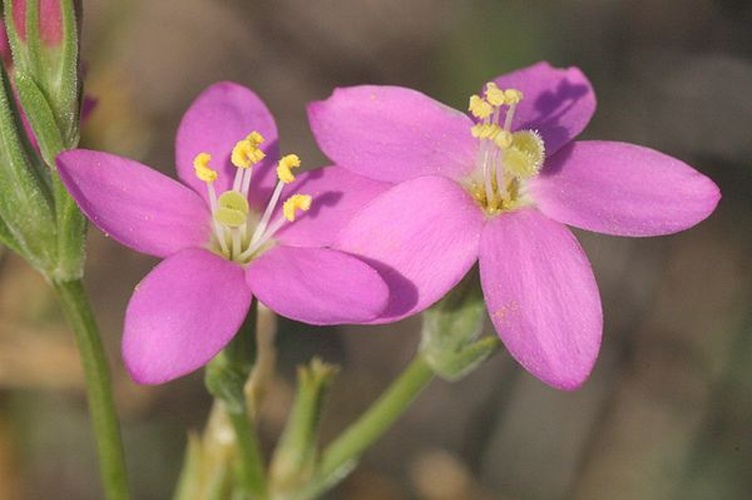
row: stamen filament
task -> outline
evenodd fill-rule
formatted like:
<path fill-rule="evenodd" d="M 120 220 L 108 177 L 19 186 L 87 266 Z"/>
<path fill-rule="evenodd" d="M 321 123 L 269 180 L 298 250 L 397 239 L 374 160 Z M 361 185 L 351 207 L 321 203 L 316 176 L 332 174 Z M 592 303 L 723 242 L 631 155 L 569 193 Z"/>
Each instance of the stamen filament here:
<path fill-rule="evenodd" d="M 272 214 L 278 202 L 285 184 L 285 183 L 279 180 L 276 186 L 264 213 L 252 236 L 250 244 L 252 246 L 257 242 L 265 232 Z"/>
<path fill-rule="evenodd" d="M 504 166 L 504 151 L 500 149 L 499 152 L 499 156 L 498 165 L 496 169 L 496 176 L 497 190 L 499 194 L 499 202 L 504 203 L 504 194 L 507 194 L 507 189 L 506 185 L 503 164 Z M 496 205 L 496 201 L 494 199 L 494 206 Z"/>
<path fill-rule="evenodd" d="M 241 261 L 250 257 L 264 245 L 271 235 L 275 234 L 287 221 L 284 216 L 279 216 L 273 223 L 268 225 L 265 230 L 257 239 L 255 234 L 249 247 L 243 252 L 242 252 L 239 257 Z"/>
<path fill-rule="evenodd" d="M 495 204 L 495 193 L 494 193 L 492 180 L 494 172 L 494 163 L 489 158 L 485 164 L 484 162 L 484 184 L 487 204 L 491 205 Z M 486 158 L 489 156 L 487 151 Z"/>
<path fill-rule="evenodd" d="M 211 211 L 213 215 L 217 211 L 218 205 L 216 191 L 214 188 L 213 183 L 207 183 L 207 188 L 210 206 Z"/>
<path fill-rule="evenodd" d="M 237 168 L 234 178 L 232 190 L 237 192 L 241 192 L 240 187 L 241 189 L 242 182 L 245 175 L 246 168 Z"/>
<path fill-rule="evenodd" d="M 241 252 L 241 239 L 240 230 L 237 228 L 230 229 L 231 233 L 232 245 L 232 256 L 237 257 Z"/>
<path fill-rule="evenodd" d="M 229 249 L 226 240 L 225 227 L 212 218 L 212 224 L 214 229 L 214 233 L 217 240 L 220 246 L 222 253 L 226 255 L 229 254 Z"/>
<path fill-rule="evenodd" d="M 252 167 L 247 169 L 244 169 L 245 171 L 240 188 L 240 192 L 245 196 L 248 197 L 248 195 L 253 171 Z"/>
<path fill-rule="evenodd" d="M 517 105 L 518 104 L 514 103 L 509 105 L 506 115 L 504 124 L 503 129 L 508 132 L 512 131 L 511 130 L 512 121 L 514 116 Z"/>

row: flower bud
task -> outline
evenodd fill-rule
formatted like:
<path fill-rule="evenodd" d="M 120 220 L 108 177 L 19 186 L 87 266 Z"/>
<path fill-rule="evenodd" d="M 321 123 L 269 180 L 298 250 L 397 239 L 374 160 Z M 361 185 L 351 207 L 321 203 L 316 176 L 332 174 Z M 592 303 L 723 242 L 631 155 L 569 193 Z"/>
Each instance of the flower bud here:
<path fill-rule="evenodd" d="M 59 151 L 53 150 L 61 144 L 66 148 L 74 147 L 78 143 L 80 107 L 79 43 L 79 22 L 81 9 L 80 0 L 6 0 L 4 13 L 7 34 L 13 54 L 13 74 L 19 98 L 39 141 L 40 148 L 47 162 Z M 53 122 L 34 120 L 34 116 L 51 117 Z M 44 139 L 57 136 L 51 145 Z"/>
<path fill-rule="evenodd" d="M 4 0 L 4 33 L 12 51 L 12 61 L 7 61 L 8 73 L 3 78 L 7 88 L 7 107 L 0 119 L 6 132 L 4 140 L 12 136 L 22 153 L 16 154 L 9 149 L 6 156 L 25 157 L 27 167 L 14 168 L 12 173 L 6 172 L 5 184 L 24 183 L 24 172 L 35 172 L 29 186 L 35 185 L 46 195 L 37 199 L 51 201 L 51 206 L 43 210 L 53 221 L 52 230 L 36 233 L 46 253 L 42 265 L 31 256 L 37 253 L 29 248 L 19 251 L 50 279 L 65 280 L 80 277 L 83 271 L 85 220 L 60 180 L 54 167 L 56 154 L 78 145 L 80 110 L 79 40 L 81 4 L 80 0 Z M 28 207 L 19 201 L 16 210 L 23 215 L 27 209 L 34 213 L 35 207 Z M 12 80 L 18 106 L 9 107 L 13 100 L 9 84 Z M 0 214 L 10 231 L 15 227 L 10 221 L 11 215 Z M 32 203 L 32 196 L 25 200 Z M 57 262 L 52 262 L 53 255 Z"/>
<path fill-rule="evenodd" d="M 38 10 L 39 22 L 38 30 L 41 41 L 47 46 L 52 47 L 60 45 L 62 38 L 62 16 L 60 0 L 38 0 L 38 6 L 31 7 Z M 17 26 L 18 34 L 22 41 L 26 41 L 27 25 L 27 17 L 29 14 L 29 7 L 26 0 L 15 0 L 12 7 L 14 24 Z M 28 3 L 35 3 L 32 0 Z"/>
<path fill-rule="evenodd" d="M 486 309 L 479 283 L 477 271 L 473 270 L 453 289 L 441 300 L 423 313 L 420 350 L 429 365 L 440 377 L 452 381 L 458 380 L 473 370 L 499 348 L 500 342 L 496 336 L 488 337 L 476 340 L 483 330 L 486 317 Z"/>

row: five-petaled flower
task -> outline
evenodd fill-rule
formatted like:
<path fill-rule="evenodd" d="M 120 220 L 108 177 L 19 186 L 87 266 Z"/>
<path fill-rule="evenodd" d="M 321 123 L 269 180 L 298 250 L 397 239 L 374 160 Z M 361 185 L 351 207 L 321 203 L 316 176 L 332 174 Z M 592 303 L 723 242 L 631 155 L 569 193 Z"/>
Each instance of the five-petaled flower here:
<path fill-rule="evenodd" d="M 600 345 L 602 330 L 601 303 L 591 267 L 576 239 L 564 224 L 602 233 L 624 236 L 650 236 L 674 233 L 695 225 L 713 211 L 721 196 L 716 185 L 683 162 L 647 148 L 624 143 L 600 141 L 571 142 L 585 127 L 595 110 L 595 98 L 590 83 L 577 68 L 559 69 L 540 63 L 495 79 L 470 100 L 471 117 L 456 111 L 416 91 L 400 87 L 364 86 L 337 89 L 329 99 L 309 105 L 309 119 L 320 148 L 339 166 L 393 186 L 362 209 L 339 235 L 337 247 L 361 255 L 381 270 L 392 291 L 387 311 L 377 322 L 391 321 L 416 313 L 437 301 L 479 261 L 481 283 L 491 321 L 512 356 L 534 375 L 556 388 L 573 389 L 582 384 L 592 370 Z"/>
<path fill-rule="evenodd" d="M 277 132 L 271 113 L 253 92 L 236 84 L 225 82 L 212 85 L 194 101 L 181 122 L 176 139 L 176 167 L 182 184 L 136 161 L 101 152 L 78 149 L 62 153 L 57 159 L 61 178 L 85 214 L 106 234 L 139 252 L 165 258 L 137 286 L 127 308 L 124 328 L 123 353 L 127 368 L 136 382 L 159 383 L 179 377 L 205 364 L 232 339 L 244 321 L 253 297 L 284 316 L 313 324 L 358 323 L 374 319 L 387 304 L 388 290 L 378 273 L 355 256 L 327 248 L 354 208 L 383 189 L 380 184 L 361 178 L 335 166 L 297 175 L 292 174 L 301 162 L 295 154 L 278 159 Z M 353 199 L 350 191 L 364 198 Z"/>

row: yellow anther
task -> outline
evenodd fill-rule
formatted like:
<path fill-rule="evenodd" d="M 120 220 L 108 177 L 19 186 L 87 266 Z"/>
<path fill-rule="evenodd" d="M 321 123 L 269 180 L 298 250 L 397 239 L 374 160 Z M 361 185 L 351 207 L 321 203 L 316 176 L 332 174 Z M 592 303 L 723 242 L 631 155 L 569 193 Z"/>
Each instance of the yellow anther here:
<path fill-rule="evenodd" d="M 487 123 L 483 124 L 477 124 L 470 128 L 473 136 L 479 139 L 486 139 L 494 141 L 500 148 L 508 147 L 512 141 L 510 133 L 502 129 L 499 125 L 492 123 Z"/>
<path fill-rule="evenodd" d="M 211 183 L 217 180 L 218 175 L 216 171 L 209 167 L 209 163 L 211 160 L 211 155 L 204 152 L 198 154 L 194 159 L 193 163 L 196 176 L 201 180 L 207 183 Z"/>
<path fill-rule="evenodd" d="M 237 142 L 231 153 L 231 162 L 238 168 L 249 168 L 262 160 L 267 155 L 258 147 L 265 139 L 257 132 L 253 132 L 244 139 Z"/>
<path fill-rule="evenodd" d="M 294 194 L 283 203 L 283 216 L 289 221 L 294 221 L 295 219 L 297 210 L 306 211 L 310 209 L 312 201 L 312 197 L 309 195 Z"/>
<path fill-rule="evenodd" d="M 523 98 L 522 92 L 516 89 L 506 89 L 504 91 L 505 103 L 509 105 L 518 104 Z"/>
<path fill-rule="evenodd" d="M 490 131 L 495 127 L 498 127 L 498 125 L 492 124 L 476 124 L 471 127 L 471 132 L 474 137 L 481 139 L 485 139 L 490 135 Z"/>
<path fill-rule="evenodd" d="M 246 138 L 246 140 L 250 142 L 253 146 L 257 147 L 265 141 L 265 139 L 262 134 L 256 131 L 252 131 Z"/>
<path fill-rule="evenodd" d="M 486 86 L 485 99 L 493 106 L 498 107 L 503 105 L 507 103 L 505 94 L 503 90 L 499 89 L 497 85 L 493 82 L 489 82 Z"/>
<path fill-rule="evenodd" d="M 288 184 L 294 181 L 295 177 L 292 172 L 292 168 L 299 168 L 301 164 L 300 158 L 294 154 L 290 154 L 280 158 L 277 169 L 277 175 L 280 181 L 286 184 Z"/>
<path fill-rule="evenodd" d="M 506 149 L 511 145 L 513 141 L 511 133 L 503 129 L 499 128 L 498 132 L 491 138 L 498 147 L 502 149 Z"/>
<path fill-rule="evenodd" d="M 475 117 L 480 119 L 484 119 L 491 115 L 493 111 L 493 107 L 486 101 L 477 95 L 473 95 L 470 99 L 468 109 Z"/>

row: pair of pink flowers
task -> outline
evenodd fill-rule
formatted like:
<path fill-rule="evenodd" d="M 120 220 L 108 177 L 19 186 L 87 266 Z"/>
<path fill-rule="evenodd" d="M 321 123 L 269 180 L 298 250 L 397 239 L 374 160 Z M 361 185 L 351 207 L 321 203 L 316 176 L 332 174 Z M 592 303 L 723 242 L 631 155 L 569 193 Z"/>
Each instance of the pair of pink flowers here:
<path fill-rule="evenodd" d="M 276 183 L 273 170 L 277 156 L 277 136 L 272 117 L 253 92 L 228 82 L 209 87 L 188 110 L 178 132 L 176 155 L 180 184 L 140 164 L 108 154 L 82 150 L 66 152 L 57 158 L 61 176 L 84 212 L 107 234 L 140 252 L 166 257 L 135 290 L 126 314 L 124 344 L 125 362 L 136 381 L 155 383 L 173 379 L 204 364 L 232 338 L 248 310 L 252 295 L 280 314 L 311 323 L 383 323 L 414 315 L 442 298 L 479 260 L 481 283 L 492 322 L 509 352 L 531 373 L 552 386 L 569 390 L 580 385 L 591 372 L 600 346 L 602 319 L 599 295 L 589 262 L 565 224 L 608 234 L 635 236 L 665 235 L 691 227 L 712 213 L 720 197 L 717 186 L 686 164 L 652 150 L 628 144 L 598 141 L 572 142 L 595 112 L 595 97 L 587 79 L 575 68 L 560 70 L 541 63 L 495 79 L 470 101 L 471 116 L 451 109 L 418 92 L 400 87 L 360 86 L 336 90 L 329 99 L 309 105 L 310 125 L 322 149 L 337 165 L 288 177 L 296 158 L 281 158 Z M 267 214 L 259 203 L 272 198 Z M 280 208 L 277 203 L 283 191 L 288 201 Z"/>

